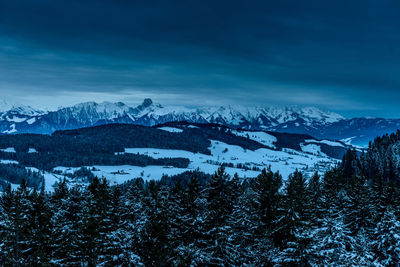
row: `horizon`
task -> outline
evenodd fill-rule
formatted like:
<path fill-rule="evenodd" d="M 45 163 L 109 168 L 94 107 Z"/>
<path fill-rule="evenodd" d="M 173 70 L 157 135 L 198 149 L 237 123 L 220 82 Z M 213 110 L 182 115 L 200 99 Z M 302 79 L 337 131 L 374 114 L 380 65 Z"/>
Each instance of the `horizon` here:
<path fill-rule="evenodd" d="M 213 104 L 205 105 L 187 105 L 165 104 L 150 98 L 145 98 L 141 101 L 137 102 L 128 103 L 121 101 L 110 101 L 106 100 L 100 101 L 88 101 L 72 103 L 67 105 L 50 108 L 47 107 L 30 105 L 29 103 L 25 104 L 20 103 L 16 102 L 10 102 L 0 98 L 0 106 L 4 104 L 10 106 L 4 110 L 10 109 L 14 107 L 30 107 L 34 109 L 39 111 L 50 112 L 55 112 L 61 109 L 70 108 L 82 104 L 90 103 L 103 104 L 107 103 L 114 104 L 121 103 L 129 107 L 134 108 L 142 104 L 145 100 L 150 99 L 152 102 L 152 104 L 158 104 L 162 106 L 162 108 L 169 107 L 181 107 L 190 109 L 203 108 L 213 108 L 228 107 L 259 108 L 288 109 L 301 109 L 314 108 L 325 113 L 332 113 L 340 116 L 346 119 L 360 118 L 373 119 L 400 119 L 400 117 L 387 118 L 375 116 L 368 116 L 348 117 L 344 115 L 339 112 L 334 111 L 324 108 L 320 108 L 316 106 L 306 105 L 295 105 L 297 104 L 283 106 L 275 105 L 251 105 L 229 104 L 224 105 L 222 104 L 211 105 Z"/>

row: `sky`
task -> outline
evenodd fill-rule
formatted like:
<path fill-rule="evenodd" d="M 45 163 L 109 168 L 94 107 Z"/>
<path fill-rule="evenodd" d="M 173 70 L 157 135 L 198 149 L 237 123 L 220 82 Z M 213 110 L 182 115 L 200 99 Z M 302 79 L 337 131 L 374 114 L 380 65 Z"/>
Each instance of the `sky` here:
<path fill-rule="evenodd" d="M 138 104 L 145 98 L 151 98 L 158 103 L 190 106 L 239 104 L 251 106 L 313 106 L 337 112 L 348 117 L 371 116 L 400 118 L 400 0 L 296 1 L 231 1 L 203 1 L 67 0 L 0 0 L 0 98 L 37 107 L 55 108 L 87 101 L 121 101 L 131 105 Z"/>

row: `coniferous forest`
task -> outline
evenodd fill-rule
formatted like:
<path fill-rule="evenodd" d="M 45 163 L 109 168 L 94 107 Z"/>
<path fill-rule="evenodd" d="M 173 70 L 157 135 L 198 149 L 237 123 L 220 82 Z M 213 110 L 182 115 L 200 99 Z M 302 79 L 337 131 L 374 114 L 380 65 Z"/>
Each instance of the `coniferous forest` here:
<path fill-rule="evenodd" d="M 400 267 L 400 0 L 356 0 L 334 1 L 312 0 L 211 1 L 59 0 L 0 0 L 0 267 L 221 267 Z"/>
<path fill-rule="evenodd" d="M 362 174 L 364 167 L 355 151 L 348 151 L 341 164 L 320 177 L 317 173 L 308 180 L 297 170 L 285 182 L 279 173 L 274 173 L 269 169 L 263 170 L 257 178 L 242 181 L 237 177 L 229 177 L 222 167 L 204 183 L 200 183 L 196 173 L 170 183 L 150 181 L 145 183 L 140 178 L 126 184 L 110 187 L 106 180 L 95 178 L 87 188 L 68 188 L 65 182 L 59 183 L 53 194 L 29 190 L 25 182 L 16 190 L 7 189 L 1 197 L 0 250 L 0 260 L 4 266 L 264 266 L 396 266 L 400 259 L 400 191 L 396 180 L 386 178 L 377 172 L 373 180 Z"/>

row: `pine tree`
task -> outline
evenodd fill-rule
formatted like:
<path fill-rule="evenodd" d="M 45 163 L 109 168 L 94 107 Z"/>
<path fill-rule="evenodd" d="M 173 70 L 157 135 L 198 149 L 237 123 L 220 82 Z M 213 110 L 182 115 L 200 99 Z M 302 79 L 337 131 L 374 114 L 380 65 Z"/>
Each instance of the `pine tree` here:
<path fill-rule="evenodd" d="M 88 188 L 89 192 L 88 203 L 88 211 L 83 220 L 82 236 L 84 257 L 84 261 L 86 261 L 89 266 L 96 266 L 104 260 L 105 247 L 107 246 L 107 237 L 110 231 L 111 223 L 110 213 L 111 209 L 111 195 L 110 188 L 107 181 L 105 179 L 99 180 L 96 176 Z"/>
<path fill-rule="evenodd" d="M 173 250 L 172 255 L 171 263 L 174 265 L 191 265 L 193 255 L 185 249 L 187 244 L 186 240 L 187 236 L 187 216 L 185 207 L 186 195 L 184 190 L 179 180 L 175 185 L 170 192 L 169 196 L 170 212 L 170 230 L 169 237 L 171 249 Z"/>
<path fill-rule="evenodd" d="M 310 218 L 312 226 L 317 225 L 318 225 L 319 221 L 321 220 L 323 215 L 321 214 L 322 190 L 322 186 L 321 179 L 318 173 L 319 172 L 315 172 L 313 176 L 310 179 L 307 186 L 308 193 L 310 197 L 310 214 L 311 218 Z"/>
<path fill-rule="evenodd" d="M 74 235 L 71 232 L 71 218 L 68 214 L 68 208 L 72 203 L 69 202 L 70 198 L 69 194 L 69 190 L 65 179 L 55 186 L 55 190 L 50 199 L 51 203 L 51 207 L 54 212 L 52 219 L 53 230 L 52 239 L 52 262 L 59 264 L 66 264 L 72 248 L 71 246 L 72 240 Z"/>
<path fill-rule="evenodd" d="M 83 233 L 85 216 L 88 212 L 87 205 L 87 189 L 82 189 L 76 186 L 69 190 L 68 200 L 66 202 L 66 208 L 64 217 L 63 238 L 59 241 L 63 242 L 60 247 L 62 252 L 67 252 L 67 254 L 62 254 L 64 257 L 62 262 L 66 262 L 73 266 L 73 265 L 80 264 L 84 259 L 86 255 L 84 255 L 85 237 Z"/>
<path fill-rule="evenodd" d="M 169 261 L 169 257 L 171 254 L 171 249 L 169 245 L 170 227 L 169 206 L 170 208 L 168 192 L 167 188 L 162 188 L 158 191 L 151 191 L 152 196 L 147 208 L 147 221 L 142 230 L 141 235 L 139 255 L 146 266 L 159 266 L 168 265 Z"/>
<path fill-rule="evenodd" d="M 29 190 L 25 181 L 23 179 L 20 186 L 17 190 L 15 196 L 15 211 L 13 220 L 15 235 L 15 240 L 12 258 L 12 262 L 16 264 L 21 264 L 28 265 L 32 263 L 30 244 L 32 240 L 31 230 L 32 214 L 32 208 L 31 190 Z"/>
<path fill-rule="evenodd" d="M 371 198 L 371 191 L 363 178 L 358 176 L 354 176 L 349 179 L 350 182 L 345 191 L 346 196 L 342 198 L 343 207 L 343 211 L 345 215 L 345 223 L 349 228 L 353 236 L 356 236 L 361 229 L 368 230 L 370 226 L 371 228 L 373 217 L 371 212 L 373 208 Z"/>
<path fill-rule="evenodd" d="M 229 233 L 231 230 L 227 223 L 229 217 L 233 209 L 234 203 L 232 203 L 232 199 L 236 199 L 232 191 L 232 186 L 236 186 L 229 181 L 229 175 L 225 173 L 224 167 L 220 167 L 215 173 L 210 180 L 206 190 L 207 192 L 207 212 L 205 220 L 206 237 L 207 250 L 208 258 L 204 264 L 211 265 L 215 264 L 217 265 L 225 263 L 232 264 L 230 255 L 234 253 L 234 249 L 229 239 Z"/>
<path fill-rule="evenodd" d="M 181 226 L 180 241 L 181 239 L 180 245 L 176 248 L 175 252 L 177 255 L 176 265 L 198 265 L 202 263 L 206 257 L 206 253 L 201 249 L 204 245 L 204 207 L 206 203 L 205 199 L 202 193 L 202 189 L 196 176 L 192 176 L 189 181 L 183 202 L 183 209 L 180 209 Z"/>
<path fill-rule="evenodd" d="M 0 261 L 6 265 L 10 265 L 17 264 L 15 257 L 16 241 L 16 231 L 17 229 L 15 223 L 16 213 L 15 192 L 11 190 L 11 185 L 9 184 L 6 189 L 1 196 L 0 201 L 1 212 L 0 217 L 1 222 L 0 227 Z"/>
<path fill-rule="evenodd" d="M 388 207 L 384 215 L 378 223 L 374 232 L 374 235 L 372 245 L 374 249 L 375 259 L 374 264 L 378 265 L 380 264 L 384 266 L 396 266 L 400 261 L 400 223 L 398 219 L 395 215 L 392 207 Z"/>
<path fill-rule="evenodd" d="M 51 209 L 49 205 L 49 200 L 47 195 L 42 188 L 41 193 L 33 193 L 31 197 L 32 197 L 32 208 L 30 217 L 32 221 L 31 222 L 31 229 L 30 231 L 31 239 L 29 243 L 30 253 L 30 264 L 33 265 L 40 266 L 38 265 L 44 266 L 49 265 L 51 260 L 51 250 L 52 242 L 51 244 L 52 230 L 53 227 L 51 223 L 53 214 Z"/>
<path fill-rule="evenodd" d="M 282 184 L 282 176 L 278 173 L 273 173 L 270 167 L 267 170 L 263 169 L 256 179 L 252 181 L 248 197 L 250 200 L 249 214 L 252 225 L 251 231 L 254 237 L 253 247 L 254 253 L 254 259 L 257 264 L 265 264 L 271 261 L 275 254 L 273 247 L 272 240 L 278 219 L 281 206 L 282 196 L 280 192 Z"/>
<path fill-rule="evenodd" d="M 276 219 L 278 214 L 278 207 L 282 198 L 279 192 L 282 185 L 282 177 L 277 173 L 272 173 L 270 166 L 267 170 L 263 169 L 260 175 L 259 174 L 253 183 L 252 187 L 254 194 L 254 205 L 259 217 L 257 220 L 259 224 L 257 231 L 259 235 L 268 236 L 272 233 L 273 223 Z"/>
<path fill-rule="evenodd" d="M 144 200 L 144 193 L 142 180 L 136 179 L 128 188 L 126 192 L 121 196 L 120 205 L 120 219 L 119 217 L 120 228 L 116 230 L 118 232 L 117 236 L 121 239 L 123 245 L 117 244 L 122 250 L 121 255 L 123 259 L 128 259 L 130 264 L 136 266 L 141 266 L 143 264 L 139 255 L 139 243 L 142 241 L 140 236 L 147 221 L 147 216 L 143 202 Z"/>
<path fill-rule="evenodd" d="M 278 219 L 279 225 L 274 234 L 275 241 L 282 249 L 278 259 L 283 261 L 279 264 L 296 265 L 308 265 L 308 256 L 306 252 L 306 248 L 310 242 L 310 235 L 309 231 L 311 214 L 310 213 L 310 197 L 308 193 L 306 181 L 301 172 L 297 170 L 289 176 L 285 189 L 285 194 L 282 209 L 283 207 L 282 213 Z"/>
<path fill-rule="evenodd" d="M 315 227 L 311 235 L 313 239 L 309 247 L 308 252 L 310 256 L 310 261 L 311 265 L 320 266 L 334 266 L 339 263 L 342 266 L 353 266 L 353 251 L 356 240 L 351 235 L 351 233 L 344 224 L 343 215 L 339 214 L 335 214 L 334 216 L 328 216 L 322 219 L 321 227 Z"/>

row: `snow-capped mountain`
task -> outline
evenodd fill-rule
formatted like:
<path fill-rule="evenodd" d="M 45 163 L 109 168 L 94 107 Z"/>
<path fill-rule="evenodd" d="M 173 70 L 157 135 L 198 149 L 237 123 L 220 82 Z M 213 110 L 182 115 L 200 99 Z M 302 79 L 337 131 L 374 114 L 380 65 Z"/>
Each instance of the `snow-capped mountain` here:
<path fill-rule="evenodd" d="M 354 144 L 365 145 L 376 136 L 396 131 L 400 126 L 400 119 L 357 118 L 347 119 L 336 113 L 321 110 L 314 107 L 287 107 L 283 108 L 271 107 L 255 107 L 233 106 L 200 107 L 166 106 L 156 103 L 146 98 L 140 106 L 132 107 L 120 102 L 115 103 L 107 102 L 100 103 L 92 102 L 81 103 L 70 107 L 61 108 L 50 112 L 38 110 L 28 106 L 16 105 L 10 105 L 4 101 L 0 102 L 0 130 L 3 134 L 20 133 L 39 133 L 50 134 L 57 130 L 72 129 L 110 123 L 124 123 L 151 126 L 173 121 L 184 121 L 196 123 L 213 123 L 220 124 L 235 128 L 240 128 L 252 130 L 267 130 L 281 132 L 309 134 L 317 138 L 341 140 Z"/>
<path fill-rule="evenodd" d="M 0 132 L 8 134 L 20 132 L 17 129 L 17 125 L 24 124 L 32 124 L 35 117 L 42 116 L 47 112 L 33 108 L 30 106 L 16 104 L 12 104 L 2 100 L 0 103 Z"/>
<path fill-rule="evenodd" d="M 140 107 L 144 107 L 140 113 L 132 114 L 137 120 L 141 124 L 150 126 L 171 121 L 180 121 L 216 123 L 236 127 L 251 129 L 268 129 L 282 124 L 291 122 L 296 123 L 296 122 L 304 124 L 308 126 L 317 126 L 339 121 L 345 119 L 338 114 L 330 112 L 325 112 L 316 108 L 302 108 L 294 107 L 280 108 L 270 107 L 266 108 L 260 107 L 228 106 L 191 108 L 176 106 L 165 107 L 159 104 L 152 103 L 151 99 L 147 99 Z"/>

